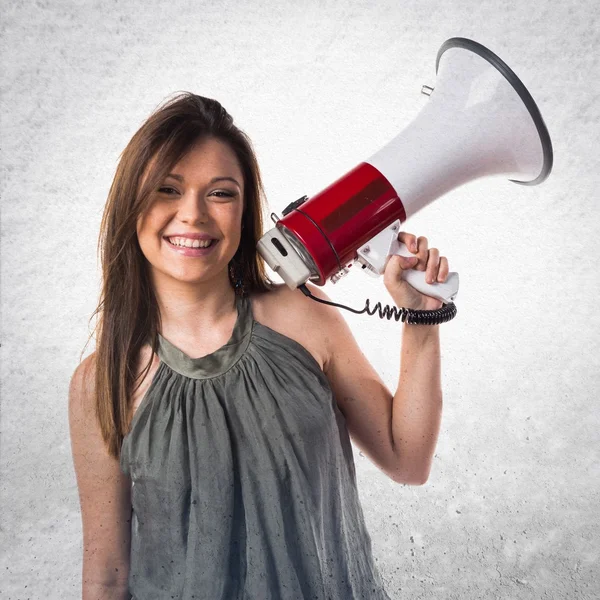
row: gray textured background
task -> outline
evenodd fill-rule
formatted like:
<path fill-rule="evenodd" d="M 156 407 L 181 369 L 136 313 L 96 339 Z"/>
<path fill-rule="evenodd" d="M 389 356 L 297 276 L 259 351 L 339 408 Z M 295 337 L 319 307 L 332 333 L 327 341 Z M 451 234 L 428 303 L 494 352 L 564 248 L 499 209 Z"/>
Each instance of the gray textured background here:
<path fill-rule="evenodd" d="M 0 597 L 10 599 L 76 599 L 80 590 L 81 526 L 68 431 L 66 389 L 89 332 L 88 320 L 96 303 L 99 281 L 95 250 L 101 213 L 120 151 L 155 106 L 175 90 L 189 90 L 219 99 L 254 140 L 274 212 L 302 194 L 314 194 L 375 151 L 410 121 L 427 99 L 419 93 L 422 83 L 434 84 L 436 51 L 449 36 L 471 37 L 498 53 L 522 78 L 538 102 L 554 141 L 555 169 L 548 181 L 535 189 L 512 184 L 499 177 L 456 190 L 406 223 L 404 229 L 427 237 L 462 275 L 458 317 L 442 328 L 445 415 L 431 481 L 417 488 L 395 485 L 356 451 L 360 490 L 379 565 L 392 598 L 482 599 L 591 598 L 599 596 L 599 341 L 598 206 L 599 6 L 595 0 L 546 1 L 530 7 L 512 0 L 325 2 L 173 2 L 2 1 L 1 230 L 1 482 Z M 399 326 L 346 314 L 367 356 L 392 388 L 398 376 Z M 335 299 L 361 307 L 365 298 L 388 299 L 382 282 L 356 273 L 325 290 Z"/>

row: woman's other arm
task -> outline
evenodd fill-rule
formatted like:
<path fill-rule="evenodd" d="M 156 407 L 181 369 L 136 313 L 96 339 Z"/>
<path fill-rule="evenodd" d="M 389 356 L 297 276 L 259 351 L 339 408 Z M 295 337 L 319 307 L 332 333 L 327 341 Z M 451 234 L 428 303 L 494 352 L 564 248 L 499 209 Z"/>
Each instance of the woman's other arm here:
<path fill-rule="evenodd" d="M 128 586 L 131 512 L 130 479 L 121 472 L 118 460 L 109 455 L 95 415 L 94 381 L 95 373 L 94 355 L 90 355 L 77 367 L 71 381 L 69 393 L 69 419 L 72 451 L 81 507 L 83 535 L 82 600 L 129 600 Z"/>

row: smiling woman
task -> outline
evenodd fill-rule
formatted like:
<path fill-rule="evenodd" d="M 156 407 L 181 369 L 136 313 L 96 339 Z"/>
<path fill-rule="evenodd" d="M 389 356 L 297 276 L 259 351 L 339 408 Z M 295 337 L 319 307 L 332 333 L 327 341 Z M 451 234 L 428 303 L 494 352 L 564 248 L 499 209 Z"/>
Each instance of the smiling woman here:
<path fill-rule="evenodd" d="M 379 468 L 396 482 L 422 484 L 427 478 L 437 437 L 441 406 L 438 326 L 404 329 L 402 372 L 398 391 L 393 396 L 366 360 L 337 309 L 313 302 L 296 290 L 271 284 L 255 247 L 262 233 L 262 184 L 251 144 L 218 102 L 185 93 L 158 109 L 134 136 L 121 157 L 101 225 L 103 287 L 97 312 L 96 349 L 76 370 L 71 383 L 69 409 L 72 446 L 83 520 L 83 599 L 238 599 L 389 600 L 374 560 L 358 493 L 350 437 Z M 421 238 L 403 232 L 403 241 L 414 247 L 416 267 L 444 280 L 448 263 Z M 396 261 L 386 275 L 399 297 L 424 302 L 418 292 L 405 293 Z M 311 285 L 314 295 L 327 297 Z"/>
<path fill-rule="evenodd" d="M 223 265 L 230 263 L 240 244 L 244 197 L 243 174 L 236 155 L 227 143 L 213 137 L 207 137 L 195 143 L 167 176 L 152 198 L 149 208 L 139 216 L 137 224 L 137 236 L 141 250 L 149 263 L 150 275 L 155 289 L 162 289 L 164 278 L 197 283 L 201 287 L 214 286 L 213 279 L 223 273 Z M 202 261 L 185 260 L 181 257 L 205 257 Z"/>

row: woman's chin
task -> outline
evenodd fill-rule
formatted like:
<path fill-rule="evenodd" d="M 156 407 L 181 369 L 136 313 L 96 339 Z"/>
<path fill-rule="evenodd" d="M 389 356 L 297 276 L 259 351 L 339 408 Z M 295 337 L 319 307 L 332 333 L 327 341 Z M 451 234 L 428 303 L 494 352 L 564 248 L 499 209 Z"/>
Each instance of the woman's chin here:
<path fill-rule="evenodd" d="M 228 279 L 228 266 L 226 263 L 221 270 L 212 269 L 208 270 L 162 270 L 158 272 L 155 271 L 153 278 L 155 285 L 187 285 L 191 286 L 208 285 L 214 285 L 222 279 Z"/>

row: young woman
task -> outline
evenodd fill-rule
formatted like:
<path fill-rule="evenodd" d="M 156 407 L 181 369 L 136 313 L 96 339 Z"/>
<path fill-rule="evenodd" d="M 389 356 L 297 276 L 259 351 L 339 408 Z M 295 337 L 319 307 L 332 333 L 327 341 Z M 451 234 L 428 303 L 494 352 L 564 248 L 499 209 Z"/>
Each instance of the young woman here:
<path fill-rule="evenodd" d="M 133 137 L 121 157 L 101 225 L 103 287 L 97 312 L 96 351 L 77 367 L 70 386 L 69 419 L 83 523 L 83 599 L 331 600 L 388 599 L 374 562 L 358 496 L 350 438 L 389 477 L 399 483 L 421 485 L 428 477 L 439 428 L 441 409 L 439 326 L 402 325 L 401 368 L 397 392 L 391 394 L 361 352 L 339 311 L 268 280 L 255 246 L 262 233 L 262 184 L 251 144 L 217 101 L 182 93 L 158 109 Z M 422 295 L 400 279 L 402 268 L 426 269 L 428 282 L 446 280 L 449 262 L 423 238 L 401 232 L 398 237 L 414 251 L 415 258 L 389 260 L 383 282 L 399 306 L 420 309 L 439 308 L 441 302 Z M 311 293 L 326 299 L 321 290 L 311 285 Z"/>

